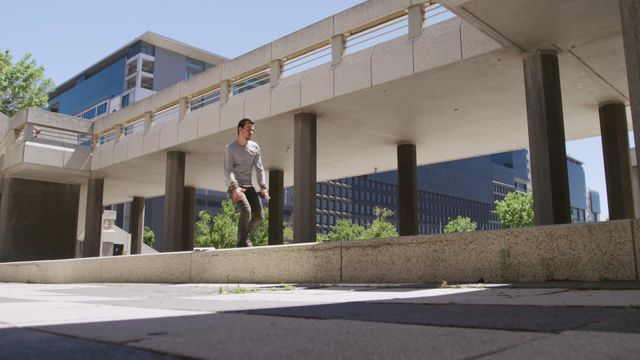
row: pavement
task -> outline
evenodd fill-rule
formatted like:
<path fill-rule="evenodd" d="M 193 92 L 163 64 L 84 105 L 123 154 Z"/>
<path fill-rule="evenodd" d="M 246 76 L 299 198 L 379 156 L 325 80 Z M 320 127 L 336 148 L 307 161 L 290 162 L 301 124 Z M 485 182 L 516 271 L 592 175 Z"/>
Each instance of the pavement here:
<path fill-rule="evenodd" d="M 559 359 L 640 359 L 640 282 L 614 282 L 592 283 L 550 282 L 531 284 L 473 284 L 463 285 L 439 284 L 261 284 L 44 284 L 0 283 L 0 359 L 195 359 Z"/>

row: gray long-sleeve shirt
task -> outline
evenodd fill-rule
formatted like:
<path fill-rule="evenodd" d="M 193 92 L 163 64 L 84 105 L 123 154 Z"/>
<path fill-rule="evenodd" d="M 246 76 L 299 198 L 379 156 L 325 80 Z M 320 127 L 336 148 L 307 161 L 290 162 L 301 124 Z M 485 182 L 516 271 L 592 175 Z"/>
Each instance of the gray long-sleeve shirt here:
<path fill-rule="evenodd" d="M 265 176 L 265 172 L 263 166 L 259 147 L 256 142 L 249 140 L 247 144 L 243 147 L 235 141 L 229 144 L 225 148 L 225 160 L 224 164 L 225 178 L 226 185 L 230 187 L 240 186 L 245 187 L 249 187 L 253 186 L 251 176 L 253 168 L 255 166 L 258 183 L 261 187 L 266 187 Z"/>

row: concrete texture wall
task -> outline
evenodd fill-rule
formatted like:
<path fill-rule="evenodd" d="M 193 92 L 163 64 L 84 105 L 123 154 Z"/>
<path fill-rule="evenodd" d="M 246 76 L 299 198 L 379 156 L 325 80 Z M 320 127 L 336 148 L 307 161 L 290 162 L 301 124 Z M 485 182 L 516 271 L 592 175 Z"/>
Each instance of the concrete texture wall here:
<path fill-rule="evenodd" d="M 0 262 L 34 260 L 45 260 L 71 258 L 75 257 L 76 237 L 76 228 L 79 198 L 79 185 L 75 185 L 10 178 L 6 178 L 4 182 L 0 207 Z"/>
<path fill-rule="evenodd" d="M 0 281 L 56 283 L 89 282 L 156 282 L 179 283 L 195 282 L 230 283 L 276 283 L 287 282 L 310 283 L 354 283 L 407 282 L 418 283 L 447 281 L 451 283 L 476 282 L 481 279 L 487 282 L 513 282 L 563 280 L 586 281 L 621 280 L 638 280 L 638 265 L 634 253 L 640 251 L 640 220 L 621 220 L 598 223 L 558 225 L 506 230 L 427 236 L 411 236 L 388 239 L 378 239 L 219 250 L 205 253 L 184 252 L 116 257 L 0 264 Z"/>

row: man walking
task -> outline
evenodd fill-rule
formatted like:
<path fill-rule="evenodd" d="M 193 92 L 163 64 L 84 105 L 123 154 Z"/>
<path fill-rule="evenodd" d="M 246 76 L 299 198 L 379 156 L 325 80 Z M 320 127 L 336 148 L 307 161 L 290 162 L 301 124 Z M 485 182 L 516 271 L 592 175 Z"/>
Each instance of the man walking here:
<path fill-rule="evenodd" d="M 254 130 L 254 122 L 249 119 L 242 119 L 237 126 L 237 140 L 225 146 L 225 160 L 224 164 L 225 178 L 229 195 L 240 211 L 240 215 L 238 227 L 238 247 L 249 247 L 253 246 L 249 238 L 250 231 L 263 221 L 264 215 L 262 205 L 257 193 L 252 183 L 252 171 L 255 166 L 261 196 L 268 200 L 269 196 L 259 147 L 257 143 L 251 140 Z"/>

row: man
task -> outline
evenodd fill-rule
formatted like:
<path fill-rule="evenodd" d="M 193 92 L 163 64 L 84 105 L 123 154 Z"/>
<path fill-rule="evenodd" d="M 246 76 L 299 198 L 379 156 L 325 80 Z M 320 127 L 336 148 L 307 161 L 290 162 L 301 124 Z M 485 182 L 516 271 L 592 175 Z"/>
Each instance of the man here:
<path fill-rule="evenodd" d="M 252 171 L 255 166 L 261 196 L 268 200 L 269 196 L 259 147 L 257 143 L 251 140 L 254 130 L 254 122 L 249 119 L 242 119 L 237 126 L 237 140 L 225 146 L 225 160 L 224 165 L 226 182 L 228 186 L 228 193 L 240 212 L 238 228 L 238 247 L 249 247 L 253 246 L 249 238 L 250 231 L 263 221 L 264 215 L 262 205 L 257 193 L 252 183 Z"/>

